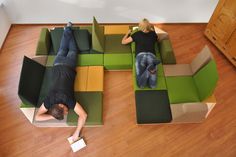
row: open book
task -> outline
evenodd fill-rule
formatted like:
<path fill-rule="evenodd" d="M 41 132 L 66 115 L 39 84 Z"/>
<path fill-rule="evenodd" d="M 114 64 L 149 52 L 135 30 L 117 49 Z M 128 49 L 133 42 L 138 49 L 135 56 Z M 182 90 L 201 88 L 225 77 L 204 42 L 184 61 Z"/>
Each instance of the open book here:
<path fill-rule="evenodd" d="M 74 142 L 72 139 L 72 136 L 68 138 L 68 140 L 72 149 L 73 152 L 79 151 L 81 149 L 87 146 L 86 145 L 86 144 L 82 137 L 78 137 L 80 138 L 78 140 Z"/>

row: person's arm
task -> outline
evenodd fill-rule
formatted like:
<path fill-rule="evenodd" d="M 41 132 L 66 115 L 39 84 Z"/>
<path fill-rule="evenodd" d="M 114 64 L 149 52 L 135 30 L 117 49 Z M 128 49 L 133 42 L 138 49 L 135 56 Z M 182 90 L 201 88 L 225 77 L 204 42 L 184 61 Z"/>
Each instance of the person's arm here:
<path fill-rule="evenodd" d="M 78 139 L 78 138 L 80 134 L 80 132 L 85 123 L 86 119 L 87 119 L 87 115 L 86 113 L 79 103 L 77 102 L 75 106 L 74 110 L 78 116 L 78 123 L 77 127 L 72 136 L 73 141 L 79 140 Z"/>
<path fill-rule="evenodd" d="M 40 107 L 37 113 L 36 112 L 35 120 L 38 121 L 44 121 L 52 119 L 56 119 L 54 117 L 48 114 L 47 113 L 48 110 L 45 108 L 44 103 L 40 106 Z"/>
<path fill-rule="evenodd" d="M 131 30 L 129 30 L 125 35 L 123 38 L 121 43 L 123 44 L 127 44 L 132 42 L 133 41 L 132 37 L 129 36 L 131 32 Z"/>

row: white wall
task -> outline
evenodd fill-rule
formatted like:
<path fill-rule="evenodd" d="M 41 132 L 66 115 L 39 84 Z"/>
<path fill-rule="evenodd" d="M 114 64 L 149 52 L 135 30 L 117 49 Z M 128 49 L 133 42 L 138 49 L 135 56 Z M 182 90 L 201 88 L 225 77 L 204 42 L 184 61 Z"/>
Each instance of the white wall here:
<path fill-rule="evenodd" d="M 0 4 L 0 50 L 2 46 L 2 45 L 9 30 L 11 25 L 10 21 L 7 15 L 4 10 L 3 6 Z"/>
<path fill-rule="evenodd" d="M 91 23 L 92 19 L 92 16 L 96 16 L 99 22 L 106 23 L 130 23 L 137 22 L 144 17 L 148 18 L 151 22 L 160 23 L 164 22 L 167 23 L 172 23 L 174 22 L 179 23 L 204 22 L 208 22 L 210 17 L 211 16 L 218 1 L 219 0 L 6 0 L 7 11 L 13 23 L 64 23 L 70 21 L 77 23 Z"/>

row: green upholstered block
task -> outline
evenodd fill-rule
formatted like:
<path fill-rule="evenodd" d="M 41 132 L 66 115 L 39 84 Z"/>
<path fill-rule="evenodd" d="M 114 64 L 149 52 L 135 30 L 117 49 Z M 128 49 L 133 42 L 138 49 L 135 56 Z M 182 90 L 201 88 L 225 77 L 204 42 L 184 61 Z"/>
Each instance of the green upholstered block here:
<path fill-rule="evenodd" d="M 155 90 L 153 91 L 135 91 L 136 111 L 137 122 L 138 124 L 155 123 L 166 123 L 171 121 L 172 120 L 172 116 L 171 112 L 170 105 L 168 97 L 168 94 L 166 90 Z"/>
<path fill-rule="evenodd" d="M 103 53 L 131 53 L 131 50 L 130 45 L 125 45 L 121 44 L 122 39 L 124 35 L 114 34 L 112 35 L 106 35 L 105 38 L 105 52 Z"/>
<path fill-rule="evenodd" d="M 63 33 L 63 29 L 61 26 L 60 28 L 56 28 L 50 31 L 52 43 L 53 49 L 54 52 L 57 53 L 59 49 L 61 40 Z"/>
<path fill-rule="evenodd" d="M 47 58 L 46 67 L 54 66 L 53 65 L 54 61 L 56 56 L 54 55 L 49 55 Z"/>
<path fill-rule="evenodd" d="M 76 42 L 80 52 L 81 53 L 85 51 L 89 51 L 91 47 L 91 35 L 87 29 L 81 29 L 78 27 L 73 27 L 72 30 L 73 30 L 73 34 L 75 38 Z M 61 40 L 63 33 L 64 29 L 61 27 L 59 27 L 52 30 L 51 31 L 51 36 L 53 48 L 53 50 L 56 54 L 58 51 L 60 46 Z"/>
<path fill-rule="evenodd" d="M 88 30 L 86 29 L 81 29 L 74 31 L 74 35 L 76 42 L 78 46 L 79 52 L 82 53 L 85 51 L 89 51 L 91 48 L 91 43 L 92 39 L 91 39 L 92 37 Z"/>
<path fill-rule="evenodd" d="M 36 53 L 36 55 L 46 55 L 50 52 L 49 51 L 51 44 L 50 34 L 47 28 L 42 28 L 41 31 L 37 46 Z"/>
<path fill-rule="evenodd" d="M 102 125 L 103 123 L 103 103 L 102 92 L 76 92 L 75 95 L 76 100 L 77 100 L 86 112 L 88 116 L 86 121 L 86 125 Z M 77 125 L 78 116 L 77 115 L 73 110 L 70 110 L 67 117 L 67 121 L 68 125 Z"/>
<path fill-rule="evenodd" d="M 24 104 L 36 106 L 37 104 L 43 78 L 44 77 L 45 67 L 31 59 L 26 57 L 24 57 L 23 63 L 20 76 L 20 80 L 18 90 L 18 94 Z"/>
<path fill-rule="evenodd" d="M 84 25 L 79 27 L 81 28 L 79 29 L 84 29 L 88 30 L 91 35 L 92 33 L 92 25 Z"/>
<path fill-rule="evenodd" d="M 36 107 L 34 105 L 21 103 L 20 106 L 20 108 L 29 108 Z"/>
<path fill-rule="evenodd" d="M 105 26 L 99 26 L 99 25 L 96 20 L 94 16 L 93 18 L 92 33 L 92 49 L 99 52 L 104 52 L 105 42 L 104 27 Z"/>
<path fill-rule="evenodd" d="M 210 62 L 194 75 L 193 78 L 198 91 L 199 96 L 201 101 L 207 98 L 212 95 L 217 84 L 218 78 L 218 74 L 216 64 L 214 60 L 211 60 Z"/>
<path fill-rule="evenodd" d="M 132 69 L 132 55 L 131 53 L 127 53 L 125 54 L 104 54 L 104 67 L 109 70 L 117 70 L 128 69 Z"/>
<path fill-rule="evenodd" d="M 155 50 L 156 54 L 160 54 L 160 50 L 159 46 L 160 48 L 159 43 L 158 43 L 156 44 L 155 45 Z M 133 54 L 134 52 L 134 55 L 136 51 L 135 48 L 135 42 L 132 42 L 131 45 L 131 50 Z"/>
<path fill-rule="evenodd" d="M 160 43 L 160 51 L 162 59 L 163 64 L 176 64 L 176 60 L 172 47 L 171 43 L 169 39 L 164 39 L 166 40 L 162 40 Z"/>
<path fill-rule="evenodd" d="M 99 66 L 97 65 L 103 66 L 104 62 L 103 64 L 104 59 L 103 54 L 79 54 L 78 56 L 77 65 L 80 66 Z"/>
<path fill-rule="evenodd" d="M 133 77 L 133 78 L 134 84 L 133 82 L 134 86 L 134 90 L 137 91 L 146 91 L 151 90 L 149 91 L 161 90 L 165 90 L 167 89 L 165 77 L 163 76 L 158 76 L 157 79 L 157 87 L 155 88 L 151 88 L 147 87 L 143 88 L 139 88 L 137 84 L 136 77 Z"/>
<path fill-rule="evenodd" d="M 103 61 L 104 59 L 103 54 L 79 54 L 78 57 L 77 62 L 77 66 L 94 66 L 103 65 Z M 56 56 L 48 56 L 46 66 L 53 66 L 54 61 Z"/>
<path fill-rule="evenodd" d="M 39 96 L 38 100 L 37 107 L 40 107 L 47 95 L 51 87 L 52 83 L 53 79 L 52 81 L 53 78 L 52 73 L 53 75 L 52 71 L 52 67 L 46 67 L 43 80 L 41 87 Z"/>
<path fill-rule="evenodd" d="M 199 98 L 197 89 L 195 85 L 193 77 L 189 76 L 178 76 L 174 77 L 166 77 L 166 82 L 168 90 L 168 93 L 171 105 L 172 104 L 189 102 L 199 102 L 200 100 Z"/>

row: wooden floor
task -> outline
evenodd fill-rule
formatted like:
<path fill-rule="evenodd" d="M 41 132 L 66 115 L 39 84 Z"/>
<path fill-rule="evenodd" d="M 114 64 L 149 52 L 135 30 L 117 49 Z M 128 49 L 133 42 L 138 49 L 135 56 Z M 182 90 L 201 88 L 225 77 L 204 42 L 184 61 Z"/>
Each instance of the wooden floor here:
<path fill-rule="evenodd" d="M 30 57 L 34 56 L 34 54 L 41 27 L 54 27 L 52 26 L 42 25 L 34 26 L 16 25 L 11 28 L 0 55 L 0 157 L 64 157 L 75 156 L 98 157 L 114 157 L 118 156 L 127 157 L 209 157 L 236 157 L 236 70 L 222 54 L 204 37 L 203 32 L 206 26 L 205 24 L 170 24 L 168 25 L 158 25 L 169 33 L 177 59 L 178 63 L 189 63 L 201 49 L 206 44 L 210 47 L 216 60 L 220 78 L 215 93 L 217 100 L 217 105 L 204 123 L 200 124 L 173 124 L 141 126 L 136 125 L 135 108 L 131 72 L 105 72 L 105 79 L 104 106 L 104 126 L 97 128 L 85 128 L 82 133 L 88 145 L 85 149 L 73 154 L 66 139 L 73 132 L 74 128 L 37 128 L 30 124 L 19 108 L 20 101 L 17 95 L 17 91 L 20 72 L 23 56 L 26 55 Z"/>

